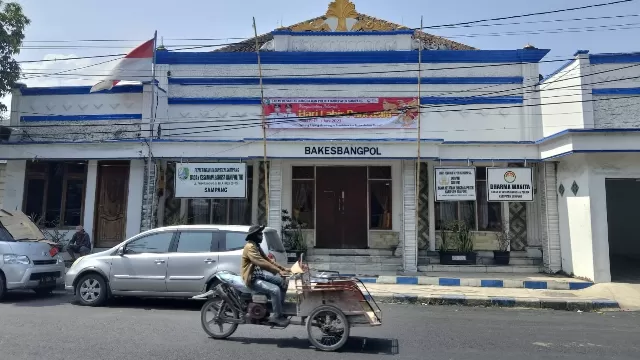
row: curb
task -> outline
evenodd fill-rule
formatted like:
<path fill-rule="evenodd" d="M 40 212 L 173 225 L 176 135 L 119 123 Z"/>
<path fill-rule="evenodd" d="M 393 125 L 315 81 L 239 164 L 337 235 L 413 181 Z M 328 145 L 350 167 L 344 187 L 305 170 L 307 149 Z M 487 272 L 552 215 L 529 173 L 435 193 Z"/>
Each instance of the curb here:
<path fill-rule="evenodd" d="M 545 309 L 589 312 L 604 309 L 619 309 L 619 303 L 613 300 L 601 299 L 586 299 L 578 300 L 574 299 L 550 298 L 531 298 L 497 297 L 469 296 L 456 294 L 448 295 L 425 295 L 394 293 L 392 294 L 374 294 L 373 298 L 380 303 L 407 304 L 434 305 L 452 305 L 478 307 L 511 307 L 537 309 Z M 287 299 L 293 299 L 292 293 L 288 293 Z"/>
<path fill-rule="evenodd" d="M 511 280 L 490 278 L 486 279 L 466 278 L 447 278 L 423 276 L 378 276 L 376 277 L 358 277 L 363 283 L 382 284 L 409 285 L 426 285 L 449 286 L 483 287 L 500 288 L 519 288 L 549 290 L 579 290 L 594 286 L 592 282 L 561 281 L 551 280 L 543 281 Z"/>

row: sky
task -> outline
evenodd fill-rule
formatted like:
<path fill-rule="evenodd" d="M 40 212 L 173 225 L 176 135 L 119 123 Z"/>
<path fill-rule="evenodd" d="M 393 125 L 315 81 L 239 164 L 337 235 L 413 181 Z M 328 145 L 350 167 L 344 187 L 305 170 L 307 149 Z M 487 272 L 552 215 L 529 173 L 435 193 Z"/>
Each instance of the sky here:
<path fill-rule="evenodd" d="M 125 53 L 151 37 L 156 29 L 166 48 L 218 44 L 238 41 L 253 36 L 252 17 L 256 18 L 258 33 L 266 33 L 282 25 L 286 26 L 325 14 L 329 0 L 183 0 L 179 1 L 159 0 L 99 0 L 18 0 L 31 21 L 18 61 L 25 61 Z M 640 0 L 635 0 L 628 3 L 599 8 L 492 22 L 506 25 L 479 26 L 493 24 L 489 22 L 450 29 L 424 30 L 430 33 L 441 36 L 484 50 L 507 49 L 519 49 L 528 44 L 551 51 L 544 60 L 569 59 L 577 49 L 587 49 L 592 53 L 640 51 Z M 419 27 L 421 15 L 425 26 L 431 26 L 568 8 L 609 2 L 613 0 L 540 0 L 536 1 L 514 0 L 352 0 L 358 12 L 410 27 Z M 113 62 L 98 65 L 60 75 L 50 75 L 57 72 L 93 65 L 106 59 L 84 59 L 78 60 L 22 64 L 24 81 L 29 86 L 93 85 L 112 66 Z M 540 71 L 545 76 L 563 63 L 558 61 L 541 64 Z M 85 39 L 124 40 L 116 42 L 77 42 Z M 615 17 L 609 19 L 571 20 L 604 16 Z M 204 38 L 218 40 L 183 40 Z M 10 99 L 6 98 L 2 101 L 8 105 Z"/>

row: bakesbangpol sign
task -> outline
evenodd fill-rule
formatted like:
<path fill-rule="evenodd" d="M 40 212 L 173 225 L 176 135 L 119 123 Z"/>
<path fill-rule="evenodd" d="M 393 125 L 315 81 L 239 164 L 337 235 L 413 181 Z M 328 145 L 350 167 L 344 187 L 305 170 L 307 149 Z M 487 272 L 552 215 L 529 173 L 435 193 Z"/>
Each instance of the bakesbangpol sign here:
<path fill-rule="evenodd" d="M 491 202 L 520 202 L 533 201 L 534 197 L 532 169 L 524 167 L 525 168 L 487 168 L 487 199 Z"/>
<path fill-rule="evenodd" d="M 246 198 L 247 188 L 246 174 L 247 168 L 246 163 L 191 163 L 187 164 L 181 163 L 176 166 L 175 198 L 227 198 L 231 199 Z"/>

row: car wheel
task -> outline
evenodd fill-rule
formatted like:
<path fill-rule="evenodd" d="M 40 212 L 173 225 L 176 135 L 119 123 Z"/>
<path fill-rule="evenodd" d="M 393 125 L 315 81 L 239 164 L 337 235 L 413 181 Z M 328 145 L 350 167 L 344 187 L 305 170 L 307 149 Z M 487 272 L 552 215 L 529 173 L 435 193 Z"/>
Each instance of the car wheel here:
<path fill-rule="evenodd" d="M 39 288 L 33 289 L 36 294 L 42 296 L 51 294 L 55 289 L 55 287 L 49 287 L 45 288 Z"/>
<path fill-rule="evenodd" d="M 2 272 L 0 272 L 0 301 L 2 301 L 7 291 L 5 283 L 5 280 L 4 276 Z"/>
<path fill-rule="evenodd" d="M 82 277 L 76 286 L 76 298 L 79 303 L 84 306 L 101 306 L 106 302 L 108 295 L 108 290 L 106 282 L 102 276 L 98 274 L 93 273 Z"/>

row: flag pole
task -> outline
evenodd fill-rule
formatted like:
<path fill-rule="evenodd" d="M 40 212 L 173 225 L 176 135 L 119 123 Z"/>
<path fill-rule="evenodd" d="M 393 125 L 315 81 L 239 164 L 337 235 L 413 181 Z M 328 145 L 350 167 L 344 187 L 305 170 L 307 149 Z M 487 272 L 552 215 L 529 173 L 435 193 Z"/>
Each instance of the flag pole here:
<path fill-rule="evenodd" d="M 265 103 L 264 98 L 264 93 L 262 69 L 259 44 L 255 17 L 253 17 L 253 24 L 255 39 L 255 48 L 257 56 L 257 60 L 259 77 L 259 84 L 261 96 L 261 117 L 262 123 L 263 145 L 263 156 L 264 180 L 265 194 L 266 198 L 265 203 L 266 218 L 267 224 L 261 224 L 267 226 L 269 217 L 269 175 L 267 161 L 267 141 L 266 126 L 265 111 L 264 107 Z"/>
<path fill-rule="evenodd" d="M 419 245 L 420 232 L 419 234 L 420 224 L 420 184 L 421 158 L 421 78 L 422 56 L 422 40 L 418 32 L 419 45 L 418 60 L 418 92 L 417 103 L 418 109 L 417 120 L 417 163 L 416 170 L 415 209 L 416 221 L 415 219 L 416 229 L 416 245 Z M 421 15 L 420 31 L 423 29 L 423 17 Z M 418 252 L 416 248 L 416 261 Z"/>
<path fill-rule="evenodd" d="M 151 89 L 151 104 L 149 124 L 149 140 L 147 144 L 148 148 L 147 171 L 147 200 L 150 201 L 148 218 L 149 222 L 149 228 L 148 230 L 153 228 L 154 209 L 154 195 L 152 191 L 151 181 L 152 175 L 151 167 L 152 165 L 152 154 L 151 145 L 153 140 L 155 123 L 155 115 L 154 111 L 155 105 L 155 93 L 156 71 L 155 65 L 156 63 L 157 39 L 157 29 L 154 33 L 153 46 L 152 74 Z"/>

